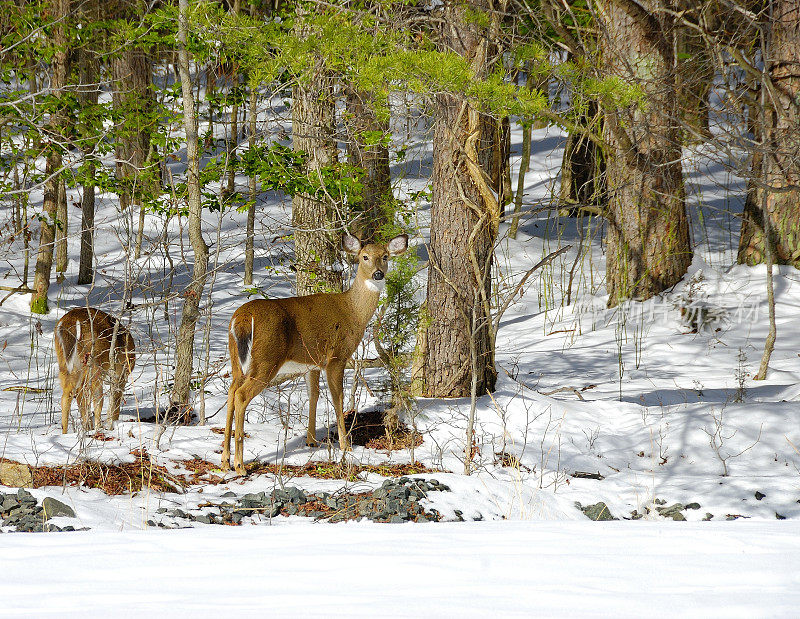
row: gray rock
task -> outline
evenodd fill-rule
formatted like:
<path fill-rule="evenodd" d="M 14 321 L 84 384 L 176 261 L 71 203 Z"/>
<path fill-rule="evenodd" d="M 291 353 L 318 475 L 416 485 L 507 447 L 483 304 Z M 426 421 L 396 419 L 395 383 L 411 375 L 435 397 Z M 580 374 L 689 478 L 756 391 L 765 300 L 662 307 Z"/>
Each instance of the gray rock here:
<path fill-rule="evenodd" d="M 393 515 L 395 516 L 392 516 L 389 522 L 392 523 L 401 523 L 406 521 L 399 515 Z"/>
<path fill-rule="evenodd" d="M 680 503 L 676 503 L 668 507 L 657 507 L 657 512 L 664 517 L 672 517 L 685 509 L 684 505 Z"/>
<path fill-rule="evenodd" d="M 675 521 L 686 521 L 686 519 L 682 513 L 678 512 L 672 515 L 672 519 Z"/>
<path fill-rule="evenodd" d="M 19 506 L 20 504 L 16 497 L 13 495 L 9 494 L 4 496 L 3 501 L 0 510 L 5 512 L 11 510 L 11 509 Z"/>
<path fill-rule="evenodd" d="M 202 514 L 196 517 L 196 521 L 205 524 L 212 524 L 212 517 L 208 514 Z"/>
<path fill-rule="evenodd" d="M 700 509 L 701 505 L 697 502 L 693 502 L 688 504 L 684 507 L 687 509 L 696 510 Z"/>
<path fill-rule="evenodd" d="M 31 493 L 24 489 L 20 488 L 17 493 L 17 499 L 21 505 L 36 505 L 37 502 L 35 497 Z"/>
<path fill-rule="evenodd" d="M 603 521 L 618 520 L 614 518 L 606 504 L 603 502 L 597 502 L 599 503 L 582 508 L 581 509 L 586 516 L 591 520 L 596 521 Z"/>
<path fill-rule="evenodd" d="M 62 502 L 52 497 L 46 497 L 42 502 L 42 509 L 46 520 L 60 516 L 74 518 L 76 517 L 74 510 L 69 506 Z"/>

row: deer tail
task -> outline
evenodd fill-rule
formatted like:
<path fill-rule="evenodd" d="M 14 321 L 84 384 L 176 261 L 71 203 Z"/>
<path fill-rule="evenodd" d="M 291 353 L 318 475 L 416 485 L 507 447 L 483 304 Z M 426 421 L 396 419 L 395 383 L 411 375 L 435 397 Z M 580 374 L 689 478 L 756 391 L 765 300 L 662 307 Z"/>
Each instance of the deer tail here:
<path fill-rule="evenodd" d="M 239 365 L 243 374 L 247 374 L 250 368 L 252 357 L 252 346 L 254 330 L 254 317 L 251 315 L 251 322 L 249 326 L 240 322 L 232 321 L 230 329 L 230 332 L 236 343 L 237 347 L 237 353 Z"/>
<path fill-rule="evenodd" d="M 75 321 L 75 333 L 60 323 L 56 331 L 57 335 L 57 342 L 60 346 L 66 363 L 68 372 L 72 372 L 76 364 L 78 353 L 78 348 L 77 343 L 81 336 L 81 325 L 80 321 Z"/>

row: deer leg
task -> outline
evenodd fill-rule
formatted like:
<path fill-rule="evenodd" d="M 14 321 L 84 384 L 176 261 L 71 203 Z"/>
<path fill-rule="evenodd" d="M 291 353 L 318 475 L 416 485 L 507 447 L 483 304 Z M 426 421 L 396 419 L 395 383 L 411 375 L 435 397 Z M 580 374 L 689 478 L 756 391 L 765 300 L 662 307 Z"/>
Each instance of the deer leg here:
<path fill-rule="evenodd" d="M 255 396 L 259 394 L 274 376 L 274 371 L 272 375 L 265 380 L 256 379 L 250 376 L 246 377 L 241 386 L 235 393 L 234 400 L 235 432 L 234 437 L 235 445 L 234 468 L 239 475 L 246 475 L 246 472 L 243 461 L 244 429 L 244 422 L 246 407 Z"/>
<path fill-rule="evenodd" d="M 309 400 L 309 413 L 306 444 L 310 447 L 315 447 L 319 444 L 316 438 L 316 412 L 319 395 L 319 388 L 320 370 L 314 369 L 307 373 L 305 378 Z"/>
<path fill-rule="evenodd" d="M 235 408 L 235 396 L 243 381 L 241 376 L 234 378 L 230 386 L 228 395 L 226 420 L 222 448 L 221 465 L 221 469 L 226 472 L 230 470 L 230 444 Z"/>
<path fill-rule="evenodd" d="M 326 377 L 331 396 L 336 413 L 338 431 L 339 435 L 340 449 L 344 452 L 351 449 L 349 439 L 344 421 L 343 402 L 343 384 L 345 364 L 338 361 L 328 363 L 326 370 Z"/>
<path fill-rule="evenodd" d="M 59 378 L 62 388 L 61 408 L 62 418 L 62 434 L 66 434 L 68 431 L 68 426 L 70 409 L 76 384 L 74 380 L 70 378 L 68 374 L 61 372 L 59 374 Z"/>
<path fill-rule="evenodd" d="M 89 416 L 91 404 L 91 382 L 87 374 L 85 372 L 77 387 L 77 399 L 79 411 L 80 411 L 81 423 L 83 430 L 89 430 L 91 421 Z"/>
<path fill-rule="evenodd" d="M 89 383 L 91 396 L 93 403 L 93 411 L 94 421 L 93 428 L 96 432 L 102 428 L 102 410 L 104 402 L 103 381 L 99 368 L 93 368 L 91 374 L 91 379 Z"/>
<path fill-rule="evenodd" d="M 110 407 L 109 411 L 108 424 L 109 429 L 112 429 L 114 422 L 118 421 L 123 397 L 124 388 L 128 377 L 128 373 L 126 369 L 122 369 L 119 375 L 117 375 L 112 385 Z"/>

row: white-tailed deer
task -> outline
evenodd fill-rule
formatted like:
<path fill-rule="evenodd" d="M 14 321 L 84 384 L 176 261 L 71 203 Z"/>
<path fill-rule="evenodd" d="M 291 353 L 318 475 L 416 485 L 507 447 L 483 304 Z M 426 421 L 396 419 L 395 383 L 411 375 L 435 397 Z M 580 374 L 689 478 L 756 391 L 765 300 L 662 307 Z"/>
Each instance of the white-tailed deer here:
<path fill-rule="evenodd" d="M 133 338 L 128 331 L 117 319 L 102 311 L 94 308 L 77 308 L 69 311 L 59 320 L 55 328 L 55 347 L 59 370 L 59 378 L 63 392 L 61 400 L 62 418 L 62 433 L 67 433 L 71 402 L 73 397 L 77 398 L 83 429 L 100 428 L 103 403 L 103 381 L 109 382 L 111 386 L 111 400 L 108 415 L 108 428 L 113 427 L 113 422 L 118 420 L 124 386 L 135 363 L 135 350 Z M 94 424 L 90 419 L 89 410 L 92 400 L 94 405 Z M 112 343 L 116 354 L 111 357 Z"/>
<path fill-rule="evenodd" d="M 408 235 L 397 236 L 387 243 L 362 245 L 359 239 L 346 233 L 342 245 L 346 252 L 357 257 L 358 267 L 356 278 L 350 289 L 342 293 L 322 293 L 299 297 L 249 301 L 235 311 L 230 323 L 229 344 L 232 368 L 232 382 L 228 394 L 226 423 L 222 455 L 222 470 L 230 470 L 230 442 L 233 422 L 235 416 L 235 471 L 244 475 L 243 450 L 244 421 L 246 406 L 279 374 L 305 372 L 309 399 L 308 446 L 317 445 L 315 434 L 320 372 L 324 369 L 336 414 L 340 446 L 343 451 L 349 448 L 343 410 L 343 382 L 345 366 L 363 338 L 366 326 L 377 308 L 390 256 L 402 254 L 408 247 Z"/>

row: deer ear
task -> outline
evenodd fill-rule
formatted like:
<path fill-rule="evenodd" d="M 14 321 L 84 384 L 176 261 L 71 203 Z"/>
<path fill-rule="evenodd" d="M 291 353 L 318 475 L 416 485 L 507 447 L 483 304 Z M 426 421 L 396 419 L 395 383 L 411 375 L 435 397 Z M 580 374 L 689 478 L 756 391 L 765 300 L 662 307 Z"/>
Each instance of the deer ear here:
<path fill-rule="evenodd" d="M 357 255 L 360 251 L 362 246 L 360 240 L 356 237 L 346 232 L 343 237 L 342 244 L 344 251 L 352 255 Z"/>
<path fill-rule="evenodd" d="M 395 237 L 389 241 L 387 245 L 387 249 L 392 257 L 401 254 L 407 250 L 408 246 L 408 234 L 402 234 Z"/>

